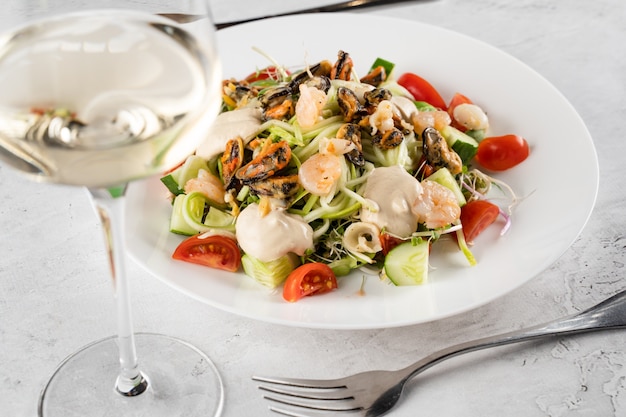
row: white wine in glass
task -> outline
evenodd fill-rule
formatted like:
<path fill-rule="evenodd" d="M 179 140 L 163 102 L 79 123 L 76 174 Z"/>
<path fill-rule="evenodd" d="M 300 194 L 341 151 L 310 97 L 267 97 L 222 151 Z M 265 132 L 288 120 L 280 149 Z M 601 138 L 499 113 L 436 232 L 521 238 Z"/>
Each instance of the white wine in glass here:
<path fill-rule="evenodd" d="M 63 361 L 42 391 L 38 407 L 39 415 L 45 417 L 131 416 L 135 417 L 216 416 L 222 412 L 224 393 L 221 379 L 210 359 L 196 348 L 178 339 L 158 334 L 135 334 L 132 326 L 131 306 L 124 266 L 124 193 L 128 182 L 166 171 L 181 163 L 202 141 L 220 106 L 221 69 L 214 41 L 214 29 L 207 0 L 186 0 L 181 2 L 116 0 L 25 0 L 4 5 L 0 40 L 0 161 L 37 181 L 86 187 L 102 222 L 111 269 L 117 309 L 117 335 L 88 345 Z M 203 16 L 193 22 L 180 24 L 165 16 L 181 14 Z"/>

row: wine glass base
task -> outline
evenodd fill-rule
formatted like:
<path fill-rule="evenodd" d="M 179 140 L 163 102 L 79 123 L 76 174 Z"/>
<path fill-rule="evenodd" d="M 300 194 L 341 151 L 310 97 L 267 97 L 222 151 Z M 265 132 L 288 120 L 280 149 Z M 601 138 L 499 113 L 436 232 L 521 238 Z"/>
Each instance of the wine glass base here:
<path fill-rule="evenodd" d="M 41 393 L 38 410 L 40 417 L 178 417 L 217 417 L 222 413 L 224 394 L 222 381 L 213 363 L 205 354 L 186 342 L 167 336 L 148 333 L 137 333 L 135 338 L 139 361 L 139 366 L 149 383 L 148 389 L 142 394 L 132 397 L 124 396 L 116 391 L 115 382 L 119 372 L 119 351 L 116 337 L 110 337 L 90 344 L 73 354 L 60 364 Z"/>

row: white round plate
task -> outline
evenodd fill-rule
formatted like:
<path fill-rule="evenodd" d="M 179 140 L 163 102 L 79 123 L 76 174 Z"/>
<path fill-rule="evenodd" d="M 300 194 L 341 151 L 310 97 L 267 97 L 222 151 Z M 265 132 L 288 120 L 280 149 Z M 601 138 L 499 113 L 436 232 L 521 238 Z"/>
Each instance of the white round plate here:
<path fill-rule="evenodd" d="M 492 135 L 514 133 L 524 136 L 531 145 L 531 156 L 519 166 L 496 176 L 509 184 L 524 200 L 515 208 L 511 229 L 500 237 L 498 222 L 478 238 L 472 248 L 478 264 L 471 268 L 454 245 L 437 242 L 430 262 L 434 268 L 426 285 L 411 287 L 395 287 L 379 281 L 377 277 L 355 273 L 339 280 L 339 290 L 319 296 L 307 297 L 295 303 L 285 303 L 280 290 L 269 290 L 242 273 L 229 273 L 172 260 L 170 255 L 183 238 L 168 232 L 170 206 L 165 189 L 157 178 L 134 183 L 129 188 L 127 202 L 127 240 L 131 256 L 155 276 L 191 297 L 227 311 L 259 320 L 302 327 L 338 329 L 360 329 L 394 327 L 436 320 L 483 305 L 511 291 L 543 271 L 568 249 L 587 222 L 595 202 L 598 186 L 598 164 L 593 142 L 582 120 L 565 98 L 547 81 L 520 61 L 487 44 L 448 30 L 429 25 L 377 16 L 353 14 L 314 14 L 260 21 L 218 31 L 218 37 L 225 77 L 241 78 L 271 63 L 252 48 L 257 47 L 285 66 L 297 68 L 326 59 L 334 61 L 340 49 L 350 53 L 359 74 L 363 76 L 377 56 L 396 63 L 396 74 L 414 72 L 429 80 L 448 101 L 456 91 L 468 96 L 489 113 Z M 376 34 L 346 36 L 340 28 L 393 28 L 393 40 Z"/>

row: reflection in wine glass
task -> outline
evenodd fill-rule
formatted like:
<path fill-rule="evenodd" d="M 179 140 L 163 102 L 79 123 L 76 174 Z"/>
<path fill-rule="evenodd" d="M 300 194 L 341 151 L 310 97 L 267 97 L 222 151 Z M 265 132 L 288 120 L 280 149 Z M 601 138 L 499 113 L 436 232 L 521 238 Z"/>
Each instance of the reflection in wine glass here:
<path fill-rule="evenodd" d="M 219 110 L 221 70 L 214 43 L 214 27 L 209 16 L 208 3 L 203 0 L 188 0 L 179 5 L 146 1 L 102 0 L 95 5 L 86 0 L 46 1 L 27 0 L 9 11 L 13 27 L 0 27 L 4 32 L 0 41 L 0 160 L 37 181 L 85 186 L 101 220 L 110 263 L 117 308 L 117 336 L 92 343 L 69 357 L 59 366 L 42 392 L 39 405 L 39 416 L 156 416 L 219 416 L 223 405 L 223 391 L 221 379 L 210 359 L 196 348 L 178 339 L 156 334 L 135 334 L 132 327 L 131 305 L 124 265 L 124 196 L 127 182 L 172 169 L 195 150 Z M 191 23 L 179 24 L 156 13 L 185 13 L 207 16 Z"/>

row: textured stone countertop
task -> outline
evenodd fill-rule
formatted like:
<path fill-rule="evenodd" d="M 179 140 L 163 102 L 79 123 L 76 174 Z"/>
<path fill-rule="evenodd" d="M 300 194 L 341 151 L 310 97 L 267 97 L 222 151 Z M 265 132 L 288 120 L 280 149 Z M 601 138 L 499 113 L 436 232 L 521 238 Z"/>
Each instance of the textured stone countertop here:
<path fill-rule="evenodd" d="M 434 322 L 389 329 L 347 331 L 294 328 L 258 321 L 224 312 L 187 297 L 155 279 L 131 262 L 130 271 L 136 331 L 166 333 L 194 343 L 215 361 L 222 376 L 226 394 L 223 417 L 264 416 L 272 415 L 251 377 L 252 373 L 303 376 L 343 375 L 374 368 L 398 368 L 450 344 L 537 324 L 583 309 L 625 288 L 626 238 L 626 139 L 626 7 L 622 0 L 566 1 L 517 0 L 513 2 L 441 0 L 360 10 L 359 13 L 394 17 L 439 25 L 492 44 L 529 65 L 561 91 L 584 120 L 595 142 L 600 168 L 600 186 L 596 206 L 580 237 L 553 265 L 522 286 L 499 299 L 471 311 Z M 114 334 L 113 303 L 99 226 L 84 190 L 32 183 L 0 165 L 0 417 L 34 417 L 39 393 L 60 360 L 89 342 Z M 462 356 L 431 369 L 410 383 L 393 416 L 483 417 L 488 416 L 527 417 L 626 416 L 626 331 L 620 330 L 547 340 L 503 347 Z M 285 0 L 212 0 L 215 20 L 220 21 L 286 10 L 296 4 Z M 576 195 L 571 200 L 545 210 L 568 210 L 568 205 L 576 204 Z M 338 37 L 350 35 L 350 28 L 338 30 Z M 317 5 L 321 1 L 301 1 L 297 4 Z"/>

